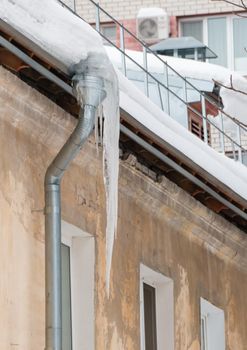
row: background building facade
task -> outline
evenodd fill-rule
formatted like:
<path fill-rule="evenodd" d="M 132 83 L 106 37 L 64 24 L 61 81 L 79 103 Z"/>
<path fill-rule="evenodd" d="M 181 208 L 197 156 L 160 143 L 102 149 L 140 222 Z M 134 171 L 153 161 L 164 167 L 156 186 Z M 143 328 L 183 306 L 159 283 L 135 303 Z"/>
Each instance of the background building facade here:
<path fill-rule="evenodd" d="M 245 36 L 241 34 L 247 31 L 247 19 L 240 17 L 233 13 L 239 8 L 221 1 L 207 0 L 191 0 L 187 1 L 181 0 L 176 1 L 172 0 L 151 0 L 143 1 L 139 0 L 129 1 L 108 1 L 106 0 L 99 3 L 108 13 L 119 21 L 134 34 L 138 36 L 137 25 L 137 18 L 139 10 L 142 8 L 161 7 L 167 14 L 169 19 L 168 30 L 169 36 L 173 37 L 180 36 L 192 36 L 210 47 L 218 56 L 218 58 L 209 60 L 212 63 L 222 65 L 231 69 L 246 73 L 247 69 L 246 48 Z M 68 0 L 64 2 L 74 9 L 75 8 L 78 14 L 91 24 L 95 24 L 95 6 L 88 0 Z M 105 16 L 101 16 L 102 32 L 111 39 L 119 40 L 119 31 L 109 17 Z M 141 49 L 130 37 L 126 46 L 130 49 Z"/>
<path fill-rule="evenodd" d="M 132 0 L 134 1 L 126 0 L 127 1 L 119 0 L 101 0 L 100 4 L 106 11 L 110 13 L 115 17 L 120 20 L 129 19 L 135 19 L 140 8 L 151 7 L 160 7 L 166 10 L 169 16 L 181 17 L 182 16 L 189 16 L 220 13 L 227 12 L 231 12 L 237 9 L 236 7 L 226 4 L 221 1 L 207 0 L 188 0 L 190 1 L 180 0 L 175 1 L 173 0 Z M 94 22 L 94 13 L 93 8 L 88 4 L 91 3 L 87 0 L 75 0 L 76 9 L 79 14 L 83 15 L 86 20 L 90 22 Z M 67 4 L 73 5 L 73 0 L 69 0 Z"/>

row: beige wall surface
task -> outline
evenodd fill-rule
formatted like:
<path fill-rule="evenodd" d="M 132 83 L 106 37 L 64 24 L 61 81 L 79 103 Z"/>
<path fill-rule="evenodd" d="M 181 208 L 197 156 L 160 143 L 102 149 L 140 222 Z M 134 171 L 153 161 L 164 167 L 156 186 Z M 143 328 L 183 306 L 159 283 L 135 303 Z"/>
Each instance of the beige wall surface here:
<path fill-rule="evenodd" d="M 181 16 L 216 13 L 236 11 L 236 7 L 227 4 L 222 1 L 210 0 L 101 0 L 99 3 L 105 10 L 117 19 L 131 19 L 136 18 L 139 9 L 145 7 L 160 7 L 166 10 L 170 16 Z M 95 9 L 90 2 L 90 0 L 76 0 L 76 10 L 84 19 L 90 22 L 95 22 Z M 65 0 L 64 2 L 71 6 L 72 6 L 72 0 Z M 102 20 L 104 20 L 103 16 Z"/>
<path fill-rule="evenodd" d="M 164 178 L 158 183 L 142 173 L 144 169 L 132 158 L 122 161 L 120 167 L 118 232 L 114 250 L 110 300 L 105 295 L 105 200 L 102 177 L 101 158 L 97 154 L 92 137 L 64 177 L 62 187 L 62 197 L 63 219 L 94 235 L 96 239 L 95 303 L 96 307 L 96 350 L 136 350 L 140 349 L 139 312 L 139 266 L 141 262 L 173 279 L 174 284 L 175 336 L 175 350 L 200 350 L 199 339 L 199 298 L 203 297 L 224 310 L 226 323 L 227 350 L 245 350 L 247 341 L 246 325 L 247 321 L 247 247 L 246 236 L 229 223 L 208 210 L 195 200 Z M 60 108 L 5 70 L 0 67 L 0 239 L 0 350 L 44 350 L 44 252 L 43 181 L 46 168 L 73 128 L 75 121 Z"/>

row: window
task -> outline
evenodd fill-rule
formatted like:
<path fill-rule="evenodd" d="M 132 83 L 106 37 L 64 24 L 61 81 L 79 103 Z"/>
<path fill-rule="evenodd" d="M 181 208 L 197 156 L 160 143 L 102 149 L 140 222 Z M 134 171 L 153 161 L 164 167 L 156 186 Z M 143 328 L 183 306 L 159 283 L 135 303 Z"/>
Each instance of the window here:
<path fill-rule="evenodd" d="M 143 283 L 143 289 L 144 315 L 145 337 L 145 349 L 148 350 L 157 350 L 157 340 L 156 319 L 156 292 L 155 288 L 145 283 Z"/>
<path fill-rule="evenodd" d="M 71 283 L 70 260 L 70 247 L 62 243 L 61 249 L 62 263 L 62 338 L 63 350 L 67 349 L 68 350 L 72 350 L 72 331 L 71 308 Z"/>
<path fill-rule="evenodd" d="M 186 48 L 188 49 L 178 49 L 178 57 L 183 58 L 190 59 L 194 59 L 199 61 L 203 61 L 207 60 L 205 58 L 206 50 L 203 48 L 194 48 L 190 49 Z"/>
<path fill-rule="evenodd" d="M 94 238 L 76 227 L 63 221 L 62 224 L 62 243 L 61 247 L 62 265 L 62 350 L 83 350 L 94 349 L 94 260 Z"/>
<path fill-rule="evenodd" d="M 116 43 L 117 33 L 116 25 L 114 24 L 101 24 L 101 31 L 103 35 L 111 41 L 111 42 Z M 107 44 L 107 40 L 105 40 L 106 42 Z"/>
<path fill-rule="evenodd" d="M 140 268 L 140 310 L 141 332 L 141 350 L 174 350 L 174 316 L 173 285 L 173 281 L 161 274 L 152 270 L 141 263 Z"/>
<path fill-rule="evenodd" d="M 202 42 L 203 42 L 203 21 L 201 20 L 199 21 L 192 21 L 182 22 L 182 36 L 186 36 L 193 37 L 198 40 Z"/>
<path fill-rule="evenodd" d="M 225 340 L 224 311 L 202 298 L 200 299 L 201 319 L 201 350 L 225 350 Z"/>
<path fill-rule="evenodd" d="M 223 66 L 227 66 L 227 33 L 226 18 L 222 17 L 220 18 L 209 18 L 207 23 L 208 27 L 208 45 L 211 50 L 216 53 L 218 57 L 215 59 L 209 59 L 210 63 L 218 64 Z"/>
<path fill-rule="evenodd" d="M 233 30 L 234 52 L 234 69 L 237 70 L 242 71 L 247 70 L 247 57 L 246 46 L 247 46 L 245 33 L 247 33 L 247 19 L 245 18 L 235 18 L 233 21 Z"/>
<path fill-rule="evenodd" d="M 247 30 L 247 18 L 240 18 L 234 15 L 221 16 L 202 17 L 199 18 L 181 19 L 180 24 L 180 36 L 192 36 L 201 41 L 217 54 L 218 58 L 214 59 L 209 59 L 210 63 L 218 64 L 245 73 L 247 72 L 247 53 L 245 49 L 247 45 L 244 34 Z"/>

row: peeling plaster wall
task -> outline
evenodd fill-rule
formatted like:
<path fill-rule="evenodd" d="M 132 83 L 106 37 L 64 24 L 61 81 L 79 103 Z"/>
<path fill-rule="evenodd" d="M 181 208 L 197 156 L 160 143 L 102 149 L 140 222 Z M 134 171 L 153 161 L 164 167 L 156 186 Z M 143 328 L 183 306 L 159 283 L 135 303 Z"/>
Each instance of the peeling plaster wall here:
<path fill-rule="evenodd" d="M 174 283 L 175 337 L 175 350 L 200 350 L 199 337 L 199 297 L 207 299 L 225 311 L 227 350 L 245 350 L 247 341 L 246 325 L 247 321 L 247 247 L 246 236 L 233 226 L 207 209 L 165 178 L 159 183 L 144 175 L 140 166 L 131 157 L 120 164 L 119 203 L 119 214 L 118 231 L 113 260 L 111 294 L 108 302 L 105 292 L 105 240 L 104 236 L 105 218 L 105 198 L 102 179 L 101 156 L 97 156 L 92 137 L 65 176 L 62 185 L 63 219 L 94 235 L 96 240 L 95 307 L 96 350 L 136 350 L 140 349 L 139 314 L 139 266 L 141 262 L 173 279 Z M 46 98 L 0 67 L 0 215 L 0 350 L 44 350 L 44 251 L 43 182 L 45 171 L 50 161 L 62 145 L 75 125 L 75 120 Z"/>

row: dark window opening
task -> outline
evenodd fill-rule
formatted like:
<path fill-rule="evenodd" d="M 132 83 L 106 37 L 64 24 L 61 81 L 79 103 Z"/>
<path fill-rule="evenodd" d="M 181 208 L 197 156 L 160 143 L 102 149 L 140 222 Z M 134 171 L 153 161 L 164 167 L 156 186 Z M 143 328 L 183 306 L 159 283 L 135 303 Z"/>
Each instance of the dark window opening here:
<path fill-rule="evenodd" d="M 61 248 L 61 254 L 62 276 L 62 350 L 72 350 L 72 327 L 71 306 L 71 282 L 70 259 L 70 248 L 62 243 Z"/>
<path fill-rule="evenodd" d="M 144 313 L 145 335 L 145 350 L 157 350 L 157 340 L 156 319 L 156 303 L 155 301 L 156 297 L 156 293 L 155 289 L 151 286 L 144 283 L 143 285 L 144 303 Z"/>

